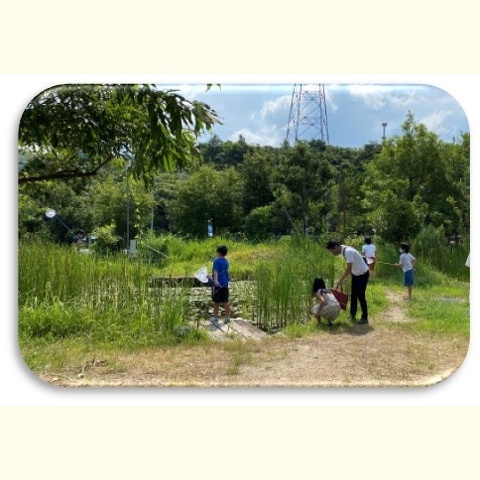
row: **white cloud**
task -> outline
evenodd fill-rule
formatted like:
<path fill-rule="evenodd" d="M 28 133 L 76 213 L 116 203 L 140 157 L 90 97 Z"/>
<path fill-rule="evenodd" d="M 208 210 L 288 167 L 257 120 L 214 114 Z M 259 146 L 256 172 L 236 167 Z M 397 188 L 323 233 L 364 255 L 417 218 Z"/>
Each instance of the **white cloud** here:
<path fill-rule="evenodd" d="M 327 109 L 334 113 L 338 110 L 338 106 L 335 102 L 333 98 L 332 91 L 331 91 L 327 88 L 326 87 L 325 94 L 325 98 L 327 106 Z"/>
<path fill-rule="evenodd" d="M 417 93 L 414 88 L 410 89 L 405 89 L 403 85 L 399 90 L 397 86 L 381 85 L 351 85 L 347 87 L 349 92 L 353 97 L 359 98 L 364 101 L 364 102 L 367 107 L 377 111 L 386 108 L 391 108 L 397 110 L 403 110 L 407 108 L 412 108 L 419 100 Z"/>
<path fill-rule="evenodd" d="M 291 105 L 292 98 L 292 94 L 289 93 L 263 103 L 260 113 L 261 117 L 264 118 L 282 111 L 286 113 L 286 119 Z M 328 110 L 335 112 L 338 110 L 338 106 L 335 102 L 333 98 L 332 93 L 329 89 L 327 84 L 325 91 L 325 101 L 326 101 Z M 313 91 L 316 90 L 318 91 L 318 84 L 316 85 L 306 85 L 302 87 L 304 91 L 309 90 Z"/>
<path fill-rule="evenodd" d="M 401 93 L 401 95 L 397 93 L 388 96 L 387 101 L 389 106 L 395 109 L 399 110 L 403 110 L 407 109 L 412 108 L 417 105 L 422 101 L 418 96 L 417 92 L 414 90 L 408 90 Z"/>
<path fill-rule="evenodd" d="M 444 134 L 449 133 L 451 129 L 445 123 L 446 119 L 452 115 L 452 111 L 448 110 L 436 110 L 436 111 L 419 119 L 418 118 L 418 123 L 422 123 L 429 129 L 427 130 L 433 131 L 440 135 Z"/>
<path fill-rule="evenodd" d="M 380 110 L 380 109 L 385 107 L 386 105 L 385 97 L 387 92 L 385 86 L 369 85 L 351 85 L 347 87 L 349 92 L 353 97 L 358 97 L 364 101 L 365 105 L 376 110 Z"/>
<path fill-rule="evenodd" d="M 247 128 L 242 128 L 234 132 L 229 136 L 229 140 L 234 141 L 238 141 L 239 135 L 243 136 L 248 144 L 264 146 L 278 146 L 284 141 L 284 133 L 282 128 L 278 128 L 277 125 L 268 125 L 255 132 Z"/>
<path fill-rule="evenodd" d="M 286 110 L 290 107 L 291 101 L 291 95 L 283 95 L 273 100 L 269 100 L 263 103 L 261 111 L 261 115 L 263 118 L 267 116 L 275 113 L 281 110 Z"/>

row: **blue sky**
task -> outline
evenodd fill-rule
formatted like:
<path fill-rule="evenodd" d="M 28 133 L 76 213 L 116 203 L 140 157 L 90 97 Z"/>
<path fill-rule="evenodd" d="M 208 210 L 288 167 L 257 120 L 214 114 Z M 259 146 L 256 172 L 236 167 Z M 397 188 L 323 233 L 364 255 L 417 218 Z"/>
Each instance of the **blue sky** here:
<path fill-rule="evenodd" d="M 462 133 L 469 131 L 468 121 L 462 108 L 455 98 L 440 88 L 428 85 L 402 84 L 397 85 L 389 84 L 326 84 L 325 88 L 329 141 L 330 145 L 346 147 L 360 147 L 373 141 L 380 142 L 383 134 L 382 122 L 387 122 L 386 136 L 399 135 L 408 111 L 413 113 L 417 123 L 423 123 L 445 141 L 450 141 Z M 285 139 L 294 84 L 268 84 L 246 85 L 222 84 L 220 88 L 214 85 L 207 92 L 205 84 L 178 85 L 159 85 L 160 88 L 171 88 L 176 89 L 190 100 L 196 99 L 204 102 L 211 106 L 221 118 L 223 125 L 215 126 L 213 132 L 223 140 L 237 141 L 241 134 L 248 143 L 263 145 L 279 146 Z M 303 90 L 318 89 L 318 85 L 303 84 Z M 209 136 L 203 136 L 200 141 L 208 141 Z M 308 132 L 315 133 L 311 128 Z"/>

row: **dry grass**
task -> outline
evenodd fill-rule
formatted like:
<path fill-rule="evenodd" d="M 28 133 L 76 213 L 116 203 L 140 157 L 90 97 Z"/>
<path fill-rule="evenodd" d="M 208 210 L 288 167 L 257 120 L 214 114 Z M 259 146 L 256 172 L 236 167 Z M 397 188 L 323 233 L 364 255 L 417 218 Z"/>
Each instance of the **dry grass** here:
<path fill-rule="evenodd" d="M 220 342 L 214 340 L 200 345 L 150 349 L 126 353 L 97 352 L 69 362 L 70 367 L 39 376 L 45 381 L 62 386 L 109 387 L 113 386 L 130 387 L 188 386 L 205 387 L 266 387 L 423 386 L 435 384 L 450 376 L 462 364 L 468 349 L 468 336 L 457 334 L 435 334 L 411 331 L 402 325 L 413 321 L 406 313 L 406 303 L 390 291 L 387 296 L 389 307 L 371 318 L 370 325 L 353 325 L 345 329 L 321 330 L 299 338 L 290 338 L 282 335 L 265 337 L 260 340 L 241 341 L 235 338 Z"/>
<path fill-rule="evenodd" d="M 151 350 L 129 354 L 121 354 L 114 358 L 93 359 L 85 363 L 82 371 L 66 371 L 42 377 L 45 381 L 64 386 L 89 386 L 156 387 L 160 386 L 237 387 L 279 387 L 402 386 L 424 386 L 436 383 L 448 377 L 461 365 L 468 347 L 468 341 L 463 338 L 430 338 L 426 343 L 424 335 L 401 332 L 387 326 L 370 327 L 354 326 L 348 331 L 340 334 L 324 332 L 296 339 L 280 337 L 242 343 L 237 341 L 212 343 L 206 346 L 185 347 Z"/>

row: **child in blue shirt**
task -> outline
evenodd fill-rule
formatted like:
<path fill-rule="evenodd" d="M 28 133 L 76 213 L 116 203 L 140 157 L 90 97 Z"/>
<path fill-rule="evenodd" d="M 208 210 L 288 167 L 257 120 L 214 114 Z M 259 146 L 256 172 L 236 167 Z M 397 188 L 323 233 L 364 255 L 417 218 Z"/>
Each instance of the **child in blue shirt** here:
<path fill-rule="evenodd" d="M 226 317 L 223 323 L 227 324 L 230 323 L 229 289 L 229 263 L 226 257 L 228 250 L 226 246 L 222 245 L 217 248 L 217 257 L 213 260 L 212 271 L 212 290 L 213 312 L 213 316 L 210 320 L 214 323 L 218 323 L 218 314 L 220 305 L 223 305 Z"/>

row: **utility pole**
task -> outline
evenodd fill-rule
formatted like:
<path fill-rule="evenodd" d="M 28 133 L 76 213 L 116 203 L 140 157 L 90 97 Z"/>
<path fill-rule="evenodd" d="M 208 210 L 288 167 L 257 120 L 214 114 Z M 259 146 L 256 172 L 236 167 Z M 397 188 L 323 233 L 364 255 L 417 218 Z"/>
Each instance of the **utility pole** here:
<path fill-rule="evenodd" d="M 384 122 L 382 124 L 383 129 L 383 133 L 382 140 L 385 140 L 386 138 L 386 132 L 385 134 L 386 130 L 387 124 L 388 123 Z"/>

